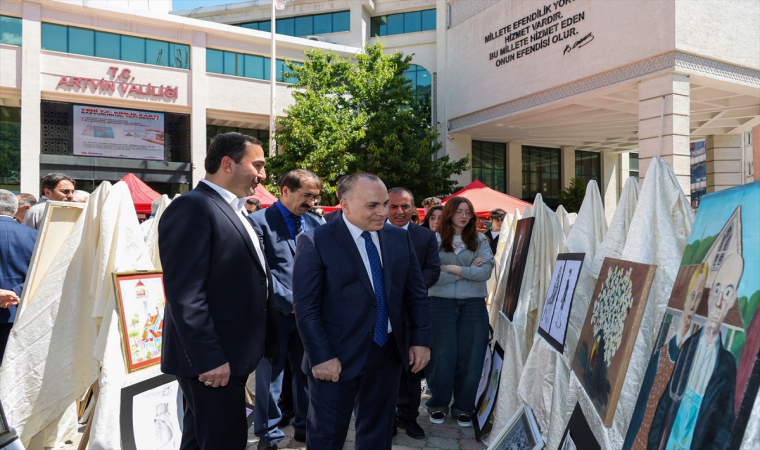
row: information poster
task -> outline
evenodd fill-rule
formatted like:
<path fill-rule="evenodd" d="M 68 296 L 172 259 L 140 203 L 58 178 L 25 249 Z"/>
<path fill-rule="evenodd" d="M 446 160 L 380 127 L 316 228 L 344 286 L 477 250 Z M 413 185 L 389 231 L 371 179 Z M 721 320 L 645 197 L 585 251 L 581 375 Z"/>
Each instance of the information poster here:
<path fill-rule="evenodd" d="M 73 142 L 73 155 L 78 156 L 88 156 L 153 160 L 164 160 L 164 113 L 128 110 L 90 106 L 74 105 Z"/>

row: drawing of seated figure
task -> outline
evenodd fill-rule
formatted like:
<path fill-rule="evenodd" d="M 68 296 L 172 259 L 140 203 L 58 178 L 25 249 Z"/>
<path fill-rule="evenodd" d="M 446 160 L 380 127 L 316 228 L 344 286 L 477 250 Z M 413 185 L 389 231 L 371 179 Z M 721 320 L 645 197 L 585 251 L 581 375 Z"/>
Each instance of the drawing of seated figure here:
<path fill-rule="evenodd" d="M 571 267 L 568 275 L 565 286 L 564 292 L 562 298 L 561 304 L 559 308 L 560 313 L 557 317 L 557 320 L 555 322 L 555 327 L 560 328 L 563 322 L 562 321 L 563 316 L 562 311 L 564 310 L 564 306 L 566 301 L 569 288 L 570 280 L 572 279 L 573 271 Z"/>

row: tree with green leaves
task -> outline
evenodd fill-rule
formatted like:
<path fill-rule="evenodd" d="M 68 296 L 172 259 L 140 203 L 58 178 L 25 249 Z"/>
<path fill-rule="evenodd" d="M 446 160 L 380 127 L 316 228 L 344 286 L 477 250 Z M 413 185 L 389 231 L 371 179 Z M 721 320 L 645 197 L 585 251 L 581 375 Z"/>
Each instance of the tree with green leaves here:
<path fill-rule="evenodd" d="M 585 197 L 586 183 L 584 179 L 580 177 L 576 177 L 572 179 L 569 187 L 561 190 L 558 193 L 558 202 L 570 213 L 578 213 Z"/>
<path fill-rule="evenodd" d="M 430 101 L 417 103 L 411 83 L 404 75 L 413 57 L 399 53 L 384 54 L 382 44 L 368 45 L 353 61 L 315 48 L 305 51 L 306 61 L 301 65 L 285 63 L 292 73 L 294 105 L 283 111 L 288 115 L 277 122 L 283 129 L 276 134 L 280 154 L 268 159 L 267 168 L 270 190 L 283 173 L 298 168 L 313 171 L 324 180 L 323 197 L 334 199 L 336 181 L 343 175 L 359 172 L 373 173 L 383 179 L 388 188 L 402 186 L 411 190 L 417 198 L 446 195 L 460 188 L 450 177 L 465 170 L 469 162 L 467 158 L 451 162 L 448 156 L 434 158 L 442 146 L 438 139 L 438 133 L 431 124 Z"/>

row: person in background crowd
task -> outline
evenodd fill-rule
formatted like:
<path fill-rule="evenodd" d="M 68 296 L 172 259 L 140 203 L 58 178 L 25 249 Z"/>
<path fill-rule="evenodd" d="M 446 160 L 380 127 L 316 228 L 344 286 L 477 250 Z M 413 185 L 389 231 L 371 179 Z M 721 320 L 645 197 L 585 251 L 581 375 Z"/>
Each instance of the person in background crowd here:
<path fill-rule="evenodd" d="M 492 225 L 491 230 L 486 232 L 485 235 L 489 243 L 493 255 L 495 255 L 496 250 L 503 221 L 506 215 L 506 211 L 499 209 L 495 209 L 490 212 Z"/>
<path fill-rule="evenodd" d="M 148 219 L 147 219 L 140 224 L 141 230 L 143 234 L 145 240 L 147 244 L 148 235 L 152 227 L 155 220 L 156 215 L 161 202 L 162 197 L 158 197 L 151 202 L 151 214 Z"/>
<path fill-rule="evenodd" d="M 431 229 L 433 231 L 437 231 L 440 221 L 442 215 L 443 207 L 441 206 L 434 206 L 427 212 L 421 226 L 427 228 Z"/>
<path fill-rule="evenodd" d="M 31 207 L 37 203 L 37 199 L 34 195 L 26 193 L 19 194 L 15 194 L 18 201 L 18 209 L 14 217 L 18 223 L 23 223 L 24 218 L 27 212 Z"/>
<path fill-rule="evenodd" d="M 73 201 L 75 189 L 75 181 L 70 177 L 63 173 L 49 173 L 42 180 L 41 185 L 42 195 L 37 203 L 28 210 L 24 218 L 23 224 L 37 230 L 42 220 L 45 208 L 45 202 L 49 200 L 58 201 Z"/>
<path fill-rule="evenodd" d="M 262 209 L 262 205 L 260 201 L 258 199 L 254 198 L 247 198 L 244 206 L 246 210 L 247 210 L 249 214 L 252 214 Z"/>
<path fill-rule="evenodd" d="M 245 449 L 247 443 L 248 426 L 245 414 L 245 383 L 263 357 L 276 357 L 278 346 L 277 314 L 272 283 L 260 240 L 243 207 L 246 197 L 251 196 L 265 177 L 265 157 L 261 142 L 252 137 L 234 132 L 216 135 L 209 148 L 204 163 L 206 174 L 194 189 L 173 200 L 163 214 L 158 226 L 160 254 L 166 298 L 162 347 L 161 370 L 176 377 L 184 397 L 184 411 L 181 450 Z"/>
<path fill-rule="evenodd" d="M 14 194 L 9 191 L 0 189 L 0 243 L 0 295 L 0 364 L 1 364 L 7 341 L 13 324 L 22 287 L 24 283 L 38 232 L 17 222 L 14 217 L 18 208 L 18 200 Z"/>
<path fill-rule="evenodd" d="M 475 408 L 477 390 L 481 375 L 489 333 L 489 322 L 485 299 L 488 294 L 486 285 L 495 264 L 488 242 L 485 237 L 476 231 L 473 205 L 463 197 L 452 197 L 444 206 L 437 236 L 440 250 L 441 272 L 439 280 L 429 291 L 431 308 L 433 316 L 433 347 L 430 364 L 426 370 L 427 383 L 432 395 L 426 404 L 433 424 L 442 424 L 449 409 L 453 393 L 454 402 L 451 406 L 451 413 L 461 427 L 472 426 L 471 418 Z"/>
<path fill-rule="evenodd" d="M 321 218 L 324 216 L 324 210 L 321 208 L 316 206 L 311 208 L 310 212 L 316 215 Z"/>
<path fill-rule="evenodd" d="M 395 410 L 401 372 L 411 365 L 412 372 L 419 372 L 427 364 L 432 340 L 430 336 L 430 307 L 421 270 L 409 233 L 387 223 L 388 192 L 377 175 L 358 173 L 345 178 L 340 187 L 342 214 L 339 219 L 304 233 L 299 239 L 294 267 L 293 294 L 296 320 L 305 348 L 305 354 L 301 368 L 308 375 L 309 407 L 307 423 L 307 448 L 311 450 L 343 449 L 353 411 L 355 415 L 355 448 L 360 449 L 391 450 Z M 410 340 L 407 335 L 405 313 L 412 328 Z"/>
<path fill-rule="evenodd" d="M 411 238 L 423 276 L 426 288 L 433 287 L 440 275 L 440 263 L 438 251 L 438 245 L 435 233 L 412 222 L 411 219 L 416 211 L 413 194 L 405 188 L 397 187 L 389 190 L 389 223 L 396 226 L 407 230 Z M 425 433 L 416 420 L 419 415 L 419 407 L 421 399 L 421 371 L 415 373 L 410 370 L 402 372 L 396 410 L 396 426 L 394 430 L 394 436 L 397 432 L 397 428 L 405 429 L 408 436 L 417 439 L 425 438 Z M 411 324 L 407 323 L 407 336 L 411 337 Z"/>
<path fill-rule="evenodd" d="M 442 204 L 441 199 L 440 199 L 436 197 L 431 197 L 427 198 L 422 201 L 422 205 L 424 209 L 425 217 L 427 217 L 429 212 L 432 207 L 439 206 Z"/>
<path fill-rule="evenodd" d="M 420 222 L 420 217 L 419 213 L 415 207 L 414 208 L 414 204 L 412 204 L 413 209 L 412 211 L 411 222 L 417 225 L 419 225 L 421 221 Z"/>
<path fill-rule="evenodd" d="M 296 243 L 298 236 L 323 224 L 323 220 L 312 214 L 306 214 L 319 199 L 323 181 L 315 174 L 305 170 L 297 169 L 285 173 L 278 182 L 281 198 L 272 206 L 249 216 L 262 238 L 267 262 L 271 271 L 279 329 L 279 351 L 276 359 L 261 359 L 255 371 L 256 381 L 256 400 L 254 406 L 254 433 L 259 439 L 257 449 L 276 449 L 278 444 L 285 436 L 278 426 L 284 415 L 277 405 L 283 385 L 287 383 L 292 386 L 292 398 L 295 414 L 293 422 L 295 441 L 306 442 L 306 419 L 308 408 L 307 376 L 299 369 L 303 358 L 304 349 L 296 325 L 293 304 L 293 278 L 299 275 L 293 271 Z M 287 362 L 291 367 L 292 379 L 284 379 L 284 369 Z"/>
<path fill-rule="evenodd" d="M 332 222 L 332 221 L 341 216 L 342 213 L 340 209 L 339 209 L 329 213 L 325 214 L 323 217 L 326 223 Z M 341 200 L 340 195 L 340 187 L 342 183 L 348 176 L 344 176 L 340 177 L 336 183 L 336 198 L 339 205 Z"/>
<path fill-rule="evenodd" d="M 78 203 L 86 203 L 89 199 L 90 195 L 91 194 L 87 192 L 82 190 L 76 190 L 74 193 L 73 200 L 71 201 Z"/>

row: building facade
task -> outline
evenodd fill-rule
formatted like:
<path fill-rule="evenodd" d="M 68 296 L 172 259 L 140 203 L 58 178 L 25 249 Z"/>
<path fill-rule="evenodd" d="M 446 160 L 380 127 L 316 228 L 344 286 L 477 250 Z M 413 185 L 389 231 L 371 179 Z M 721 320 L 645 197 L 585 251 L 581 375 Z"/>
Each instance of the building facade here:
<path fill-rule="evenodd" d="M 407 73 L 419 96 L 431 96 L 432 120 L 441 136 L 442 154 L 470 158 L 471 169 L 457 178 L 462 186 L 476 178 L 493 188 L 531 202 L 538 192 L 550 206 L 557 206 L 557 193 L 576 177 L 598 181 L 609 217 L 627 176 L 645 177 L 651 157 L 660 156 L 673 167 L 687 197 L 692 193 L 690 145 L 704 140 L 704 191 L 708 193 L 750 181 L 757 176 L 756 136 L 760 120 L 760 2 L 741 0 L 677 0 L 612 2 L 592 0 L 332 0 L 292 0 L 277 15 L 277 105 L 280 116 L 292 102 L 281 58 L 302 62 L 304 48 L 315 47 L 350 58 L 368 43 L 383 41 L 386 51 L 413 54 L 413 66 Z M 0 125 L 0 185 L 36 194 L 41 173 L 63 170 L 84 181 L 116 180 L 130 171 L 164 191 L 188 189 L 202 177 L 206 145 L 216 132 L 239 130 L 266 140 L 268 131 L 271 3 L 261 0 L 167 13 L 167 2 L 133 0 L 118 2 L 0 0 Z M 163 125 L 163 135 L 136 133 L 123 128 L 150 129 L 130 114 L 145 114 Z M 107 126 L 138 140 L 111 146 L 97 126 Z M 119 145 L 145 150 L 144 159 L 118 158 Z M 162 159 L 156 146 L 142 143 L 159 136 L 165 148 Z M 116 157 L 88 156 L 98 152 Z"/>

